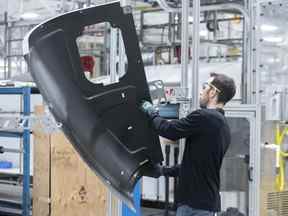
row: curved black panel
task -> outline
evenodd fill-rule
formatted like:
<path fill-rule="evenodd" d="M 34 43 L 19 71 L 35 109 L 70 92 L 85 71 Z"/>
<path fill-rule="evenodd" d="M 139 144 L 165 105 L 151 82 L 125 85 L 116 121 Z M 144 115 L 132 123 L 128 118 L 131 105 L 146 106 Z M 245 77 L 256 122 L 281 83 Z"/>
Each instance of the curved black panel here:
<path fill-rule="evenodd" d="M 152 167 L 163 160 L 162 154 L 158 137 L 151 127 L 147 118 L 138 108 L 139 104 L 142 100 L 150 100 L 149 90 L 147 84 L 134 24 L 129 8 L 122 8 L 118 2 L 75 11 L 60 16 L 41 24 L 31 31 L 24 42 L 25 56 L 34 79 L 56 120 L 62 123 L 64 132 L 81 156 L 97 175 L 126 202 L 132 206 L 132 191 L 139 178 L 153 172 Z M 84 76 L 76 43 L 76 39 L 84 26 L 95 24 L 102 22 L 108 22 L 113 26 L 121 29 L 128 60 L 128 71 L 120 80 L 120 82 L 106 86 L 89 82 Z"/>

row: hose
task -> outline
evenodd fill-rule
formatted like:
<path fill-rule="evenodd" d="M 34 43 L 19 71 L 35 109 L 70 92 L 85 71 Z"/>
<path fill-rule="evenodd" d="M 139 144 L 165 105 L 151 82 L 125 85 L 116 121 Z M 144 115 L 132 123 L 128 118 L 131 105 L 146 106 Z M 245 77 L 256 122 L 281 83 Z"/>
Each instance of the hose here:
<path fill-rule="evenodd" d="M 275 180 L 275 184 L 277 191 L 282 192 L 280 191 L 284 191 L 285 187 L 285 162 L 287 156 L 288 158 L 288 153 L 282 151 L 281 147 L 283 143 L 283 141 L 285 137 L 288 133 L 288 128 L 286 125 L 285 127 L 281 132 L 280 127 L 281 126 L 277 125 L 276 130 L 275 142 L 278 147 L 276 155 L 277 161 L 278 172 Z"/>

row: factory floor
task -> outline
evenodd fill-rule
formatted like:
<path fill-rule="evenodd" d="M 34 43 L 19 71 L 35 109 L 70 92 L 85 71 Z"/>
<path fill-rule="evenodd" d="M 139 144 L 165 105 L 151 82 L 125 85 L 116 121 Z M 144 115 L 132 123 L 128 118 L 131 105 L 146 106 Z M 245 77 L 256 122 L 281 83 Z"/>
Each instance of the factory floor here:
<path fill-rule="evenodd" d="M 160 209 L 146 208 L 142 208 L 142 215 L 140 216 L 175 216 L 176 214 L 175 212 L 171 211 L 170 210 L 169 215 L 165 215 L 165 211 Z"/>

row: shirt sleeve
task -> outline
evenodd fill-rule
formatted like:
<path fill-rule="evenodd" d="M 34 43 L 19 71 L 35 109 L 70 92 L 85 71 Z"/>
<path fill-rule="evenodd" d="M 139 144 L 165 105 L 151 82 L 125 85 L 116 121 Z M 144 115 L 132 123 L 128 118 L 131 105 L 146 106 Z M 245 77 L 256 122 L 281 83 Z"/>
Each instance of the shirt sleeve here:
<path fill-rule="evenodd" d="M 173 120 L 169 121 L 163 118 L 158 115 L 153 117 L 153 123 L 156 130 L 159 135 L 168 139 L 172 140 L 176 140 L 187 137 L 200 132 L 201 130 L 202 119 L 203 119 L 199 110 L 196 110 L 188 115 L 187 117 L 177 120 Z"/>

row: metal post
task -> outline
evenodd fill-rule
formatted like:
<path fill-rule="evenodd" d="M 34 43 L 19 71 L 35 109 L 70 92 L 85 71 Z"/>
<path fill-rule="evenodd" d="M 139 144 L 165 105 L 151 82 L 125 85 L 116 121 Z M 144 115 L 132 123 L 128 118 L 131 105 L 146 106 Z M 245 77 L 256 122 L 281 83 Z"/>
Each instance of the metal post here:
<path fill-rule="evenodd" d="M 139 42 L 143 42 L 142 43 L 144 42 L 144 38 L 143 37 L 144 31 L 143 27 L 144 25 L 144 12 L 142 11 L 140 11 L 140 23 L 139 38 Z"/>
<path fill-rule="evenodd" d="M 118 70 L 119 78 L 123 76 L 123 74 L 124 76 L 126 72 L 125 70 L 126 54 L 123 40 L 122 35 L 120 30 L 119 33 L 119 59 Z"/>
<path fill-rule="evenodd" d="M 169 177 L 167 176 L 165 176 L 165 209 L 164 216 L 169 216 L 169 190 L 170 186 L 169 181 Z M 165 162 L 166 162 L 165 164 L 168 168 L 170 165 L 170 153 L 171 147 L 169 144 L 165 146 Z"/>
<path fill-rule="evenodd" d="M 183 97 L 186 99 L 188 95 L 187 96 L 188 80 L 188 68 L 189 58 L 188 54 L 189 46 L 189 30 L 188 32 L 189 25 L 188 21 L 189 13 L 189 1 L 185 0 L 182 0 L 182 15 L 181 38 L 181 90 L 183 90 Z"/>
<path fill-rule="evenodd" d="M 249 46 L 247 46 L 248 51 L 249 55 L 246 57 L 250 59 L 249 60 L 248 69 L 247 67 L 249 77 L 248 78 L 248 83 L 250 87 L 251 88 L 249 93 L 251 98 L 249 102 L 253 104 L 259 105 L 260 103 L 260 87 L 261 89 L 260 82 L 260 75 L 257 70 L 257 66 L 259 54 L 257 44 L 258 46 L 258 36 L 256 33 L 257 29 L 258 31 L 260 30 L 256 28 L 256 24 L 258 20 L 257 17 L 257 12 L 258 8 L 256 3 L 248 1 L 247 3 L 248 5 L 248 10 L 250 18 L 250 28 L 249 30 L 250 34 L 248 37 L 252 39 L 249 40 Z"/>
<path fill-rule="evenodd" d="M 252 92 L 250 90 L 250 88 L 247 83 L 248 81 L 248 73 L 246 65 L 244 60 L 245 60 L 246 57 L 245 56 L 247 52 L 247 41 L 245 36 L 247 33 L 246 34 L 245 22 L 243 22 L 243 37 L 242 54 L 242 65 L 241 82 L 241 95 L 242 103 L 245 104 L 251 99 L 249 98 L 248 100 L 248 92 Z M 245 20 L 245 17 L 244 18 Z"/>
<path fill-rule="evenodd" d="M 12 50 L 11 46 L 12 32 L 12 26 L 8 26 L 7 31 L 7 51 L 6 55 L 7 63 L 7 75 L 6 79 L 12 78 L 11 77 L 12 72 L 11 69 L 12 71 L 11 58 L 11 48 Z"/>
<path fill-rule="evenodd" d="M 217 30 L 218 32 L 217 26 L 218 22 L 217 24 L 217 13 L 215 10 L 213 13 L 214 30 L 213 33 L 213 40 L 214 42 L 217 41 Z"/>
<path fill-rule="evenodd" d="M 256 27 L 258 22 L 259 24 L 260 22 L 259 20 L 261 11 L 260 10 L 260 3 L 258 2 L 252 2 L 250 7 L 251 13 L 251 21 L 252 19 L 251 28 L 251 33 L 252 43 L 250 52 L 252 53 L 251 58 L 251 62 L 252 60 L 253 64 L 251 64 L 251 68 L 253 79 L 255 82 L 255 89 L 256 87 L 255 96 L 255 104 L 261 106 L 261 96 L 260 92 L 261 88 L 260 81 L 260 72 L 259 68 L 260 58 L 259 52 L 260 54 L 260 47 L 259 40 L 260 38 L 259 33 L 260 29 Z"/>
<path fill-rule="evenodd" d="M 258 13 L 260 16 L 260 5 L 259 1 L 249 1 L 251 13 L 251 19 L 253 22 L 251 26 L 252 30 L 252 44 L 250 50 L 252 58 L 253 66 L 251 63 L 251 72 L 255 79 L 255 92 L 256 114 L 256 141 L 257 147 L 255 154 L 255 166 L 257 171 L 259 171 L 255 175 L 255 203 L 253 207 L 255 212 L 255 216 L 260 216 L 260 179 L 261 178 L 259 170 L 260 170 L 261 156 L 260 146 L 261 142 L 261 125 L 262 121 L 261 114 L 261 98 L 260 87 L 261 89 L 260 80 L 260 70 L 257 70 L 260 61 L 259 48 L 259 38 L 256 32 L 260 30 L 256 28 L 259 18 Z"/>
<path fill-rule="evenodd" d="M 23 140 L 23 150 L 24 148 L 23 157 L 24 161 L 23 166 L 23 189 L 22 202 L 23 216 L 30 216 L 30 204 L 31 206 L 30 199 L 30 130 L 26 128 L 27 129 L 24 129 Z M 23 109 L 24 116 L 29 116 L 30 114 L 30 97 L 31 89 L 28 87 L 24 87 L 23 90 L 24 110 Z M 28 126 L 28 121 L 25 126 L 26 127 Z"/>
<path fill-rule="evenodd" d="M 112 198 L 112 193 L 109 189 L 108 191 L 108 201 L 107 199 L 108 207 L 107 216 L 112 216 L 112 211 L 113 205 L 112 207 L 112 202 L 113 196 Z"/>
<path fill-rule="evenodd" d="M 8 39 L 8 14 L 6 10 L 4 13 L 4 48 L 5 52 L 4 57 L 4 79 L 7 79 L 7 63 L 8 47 L 8 43 L 7 45 Z"/>
<path fill-rule="evenodd" d="M 108 31 L 108 27 L 109 27 L 108 23 L 105 23 L 104 36 L 104 42 L 103 59 L 102 64 L 103 64 L 101 68 L 103 69 L 101 70 L 107 73 L 105 74 L 99 74 L 102 75 L 108 76 L 109 74 L 110 67 L 109 63 L 108 59 L 109 61 L 109 56 L 108 52 L 110 44 L 109 36 Z"/>
<path fill-rule="evenodd" d="M 172 43 L 172 34 L 173 20 L 173 14 L 171 13 L 169 13 L 169 19 L 168 23 L 169 21 L 168 26 L 168 39 L 170 46 Z"/>
<path fill-rule="evenodd" d="M 250 36 L 252 36 L 247 33 L 251 33 L 251 28 L 250 30 L 252 20 L 251 13 L 251 3 L 252 2 L 249 1 L 245 2 L 245 8 L 248 12 L 248 17 L 245 17 L 244 16 L 243 29 L 243 48 L 242 55 L 243 59 L 242 74 L 242 87 L 241 92 L 242 102 L 250 104 L 253 103 L 253 94 L 252 96 L 253 88 L 253 83 L 251 67 L 251 45 L 252 41 Z M 249 17 L 250 19 L 246 22 L 244 21 Z M 248 21 L 249 25 L 246 25 Z"/>
<path fill-rule="evenodd" d="M 176 194 L 178 182 L 178 177 L 175 177 L 174 180 L 174 185 L 173 189 L 174 189 L 173 205 L 173 209 L 175 209 L 177 206 L 177 198 Z M 177 146 L 175 147 L 174 148 L 174 166 L 178 165 L 179 149 L 179 147 Z"/>
<path fill-rule="evenodd" d="M 112 28 L 111 26 L 110 31 L 110 82 L 113 83 L 117 81 L 116 67 L 117 45 L 117 34 L 118 30 L 116 28 Z"/>
<path fill-rule="evenodd" d="M 188 90 L 187 92 L 188 84 L 188 75 L 189 51 L 189 23 L 188 19 L 189 15 L 189 1 L 185 0 L 182 0 L 181 15 L 181 21 L 182 19 L 181 26 L 181 88 L 182 94 L 181 98 L 185 100 L 181 104 L 179 112 L 179 117 L 181 118 L 187 115 L 189 111 L 190 107 L 190 103 L 186 101 L 188 94 L 187 96 Z M 180 158 L 184 157 L 183 156 L 184 151 L 185 147 L 185 140 L 181 138 L 180 143 Z"/>
<path fill-rule="evenodd" d="M 169 52 L 169 61 L 168 59 L 169 64 L 171 64 L 172 58 L 171 54 L 171 50 L 173 50 L 173 48 L 171 49 L 173 43 L 172 42 L 172 34 L 173 18 L 173 14 L 171 13 L 169 13 L 169 17 L 168 30 L 168 39 L 170 46 L 169 50 L 168 48 Z"/>
<path fill-rule="evenodd" d="M 199 34 L 200 26 L 200 0 L 193 0 L 193 42 L 192 46 L 193 51 L 192 72 L 192 80 L 188 82 L 192 84 L 192 93 L 189 88 L 188 94 L 188 98 L 192 98 L 192 108 L 196 110 L 199 106 L 199 56 L 200 38 Z M 191 93 L 191 97 L 190 96 Z"/>
<path fill-rule="evenodd" d="M 174 54 L 175 48 L 176 27 L 177 29 L 175 19 L 175 13 L 171 13 L 172 18 L 171 19 L 172 22 L 171 25 L 172 23 L 171 28 L 171 41 L 170 56 L 171 60 L 170 64 L 174 64 L 174 58 L 175 52 Z"/>
<path fill-rule="evenodd" d="M 118 206 L 117 211 L 117 216 L 121 216 L 122 215 L 123 205 L 121 200 L 119 199 L 117 203 L 118 204 L 117 208 Z"/>

